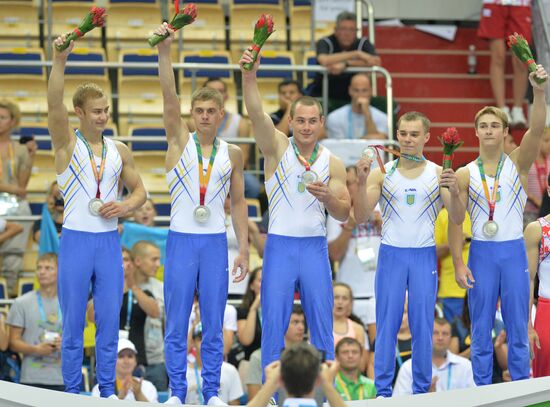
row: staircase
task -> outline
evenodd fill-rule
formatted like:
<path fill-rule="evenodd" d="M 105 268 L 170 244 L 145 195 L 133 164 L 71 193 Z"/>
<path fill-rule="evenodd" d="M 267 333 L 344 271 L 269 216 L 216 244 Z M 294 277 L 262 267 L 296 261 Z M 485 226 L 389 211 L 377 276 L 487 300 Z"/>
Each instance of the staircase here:
<path fill-rule="evenodd" d="M 478 143 L 473 126 L 474 116 L 484 106 L 494 104 L 489 78 L 490 55 L 487 42 L 477 37 L 475 28 L 459 28 L 454 41 L 449 41 L 417 30 L 411 27 L 376 27 L 376 48 L 382 59 L 382 66 L 390 72 L 393 80 L 393 89 L 394 101 L 401 106 L 400 114 L 413 110 L 422 112 L 432 121 L 431 137 L 425 149 L 427 158 L 438 163 L 442 161 L 442 148 L 437 138 L 448 127 L 456 127 L 465 143 L 455 154 L 454 166 L 476 159 Z M 511 106 L 512 86 L 512 70 L 511 57 L 507 56 L 506 90 L 507 104 Z M 468 49 L 471 44 L 476 46 L 477 74 L 469 74 L 467 65 Z M 511 132 L 518 144 L 526 129 L 515 129 Z M 379 95 L 385 95 L 385 80 L 380 77 L 377 82 Z"/>

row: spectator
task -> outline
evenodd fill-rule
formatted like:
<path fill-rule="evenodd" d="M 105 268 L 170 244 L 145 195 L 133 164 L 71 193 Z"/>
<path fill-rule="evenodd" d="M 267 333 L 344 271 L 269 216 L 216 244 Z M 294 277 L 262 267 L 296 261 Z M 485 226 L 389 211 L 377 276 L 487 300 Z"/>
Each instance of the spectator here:
<path fill-rule="evenodd" d="M 376 397 L 376 390 L 374 381 L 360 374 L 360 366 L 362 358 L 363 346 L 355 338 L 345 337 L 340 340 L 336 346 L 335 355 L 340 367 L 336 379 L 336 389 L 344 401 L 363 400 Z"/>
<path fill-rule="evenodd" d="M 142 271 L 136 269 L 132 253 L 123 248 L 124 280 L 123 299 L 120 311 L 119 334 L 119 338 L 128 339 L 136 346 L 138 364 L 143 366 L 147 365 L 147 360 L 145 348 L 145 321 L 148 315 L 154 318 L 160 317 L 160 310 L 158 304 L 150 291 L 140 289 L 137 281 L 144 282 L 146 277 Z M 90 322 L 95 322 L 95 314 L 92 300 L 89 304 L 88 309 L 88 318 Z"/>
<path fill-rule="evenodd" d="M 155 278 L 157 271 L 160 266 L 160 249 L 153 243 L 146 241 L 139 241 L 132 247 L 132 256 L 135 267 L 135 281 L 140 290 L 151 293 L 158 307 L 158 316 L 154 316 L 155 311 L 153 306 L 147 314 L 144 330 L 145 340 L 145 348 L 147 360 L 147 364 L 144 378 L 151 381 L 156 388 L 162 391 L 167 389 L 167 380 L 164 351 L 164 334 L 163 330 L 164 322 L 164 288 L 163 283 Z"/>
<path fill-rule="evenodd" d="M 513 107 L 511 112 L 505 101 L 505 93 L 506 41 L 507 37 L 516 32 L 524 36 L 528 43 L 532 44 L 531 17 L 531 0 L 502 2 L 491 0 L 483 0 L 483 4 L 479 23 L 478 36 L 489 41 L 491 59 L 490 66 L 490 80 L 494 98 L 497 106 L 506 113 L 511 126 L 525 127 L 527 123 L 522 107 L 527 88 L 527 67 L 518 59 L 512 56 L 513 76 Z"/>
<path fill-rule="evenodd" d="M 351 79 L 348 89 L 349 96 L 351 97 L 351 102 L 331 112 L 327 117 L 326 128 L 327 126 L 327 137 L 335 139 L 384 139 L 388 137 L 388 129 L 387 114 L 370 105 L 372 93 L 371 80 L 368 74 L 364 73 L 357 73 Z"/>
<path fill-rule="evenodd" d="M 40 290 L 29 292 L 16 299 L 11 308 L 8 317 L 8 324 L 10 328 L 10 349 L 23 355 L 20 383 L 31 386 L 60 391 L 64 390 L 63 380 L 61 372 L 61 310 L 59 304 L 57 292 L 57 273 L 58 269 L 57 256 L 51 252 L 38 257 L 36 274 L 40 285 Z"/>
<path fill-rule="evenodd" d="M 235 307 L 227 303 L 224 311 L 223 328 L 223 342 L 224 346 L 223 355 L 225 359 L 234 343 L 234 338 L 237 331 L 237 311 Z M 188 345 L 188 349 L 192 349 L 194 347 L 192 334 L 196 326 L 201 322 L 199 305 L 197 296 L 195 296 L 194 301 L 193 308 L 190 316 L 189 325 Z"/>
<path fill-rule="evenodd" d="M 253 220 L 249 219 L 248 222 L 248 231 L 250 243 L 255 247 L 257 251 L 260 258 L 263 258 L 263 256 L 266 240 L 266 235 L 265 230 L 260 230 L 260 226 Z M 263 218 L 268 218 L 268 211 L 266 211 L 263 216 Z M 262 224 L 265 222 L 262 218 Z"/>
<path fill-rule="evenodd" d="M 155 225 L 155 218 L 157 214 L 154 204 L 153 200 L 151 198 L 147 198 L 147 199 L 143 205 L 134 211 L 134 221 L 138 224 L 145 226 L 154 227 Z"/>
<path fill-rule="evenodd" d="M 493 328 L 491 334 L 493 343 L 492 374 L 492 383 L 499 383 L 503 381 L 508 368 L 508 347 L 506 343 L 506 335 L 503 322 L 495 317 Z M 470 348 L 471 342 L 471 325 L 468 301 L 468 293 L 464 299 L 463 312 L 460 319 L 455 319 L 452 325 L 452 335 L 451 342 L 448 349 L 453 353 L 466 358 L 470 359 L 471 352 Z"/>
<path fill-rule="evenodd" d="M 298 81 L 291 79 L 286 79 L 279 83 L 278 87 L 279 103 L 279 110 L 276 111 L 270 114 L 273 123 L 278 130 L 290 137 L 293 137 L 293 132 L 289 125 L 290 113 L 292 102 L 303 95 L 301 85 Z"/>
<path fill-rule="evenodd" d="M 342 407 L 346 405 L 333 386 L 339 367 L 337 362 L 321 365 L 321 358 L 319 353 L 313 346 L 306 343 L 300 343 L 287 349 L 282 353 L 280 361 L 271 362 L 265 369 L 265 384 L 247 406 L 252 407 L 265 407 L 274 393 L 281 385 L 289 396 L 283 403 L 283 407 L 298 406 L 317 406 L 313 397 L 315 384 L 320 384 L 331 407 Z"/>
<path fill-rule="evenodd" d="M 21 224 L 9 221 L 6 220 L 0 217 L 0 244 L 4 243 L 13 237 L 24 232 L 24 228 Z"/>
<path fill-rule="evenodd" d="M 293 307 L 288 328 L 285 337 L 285 349 L 304 341 L 304 337 L 306 328 L 306 323 L 302 307 L 298 304 L 294 304 Z M 253 352 L 250 358 L 250 363 L 246 373 L 245 384 L 247 386 L 248 398 L 251 399 L 258 393 L 262 384 L 261 352 L 261 348 Z"/>
<path fill-rule="evenodd" d="M 237 311 L 237 336 L 239 343 L 244 347 L 244 360 L 249 360 L 252 353 L 261 346 L 261 336 L 262 316 L 261 309 L 260 294 L 262 279 L 262 269 L 259 267 L 250 272 L 247 289 L 243 297 L 241 305 Z"/>
<path fill-rule="evenodd" d="M 154 403 L 158 403 L 158 395 L 157 390 L 151 382 L 140 377 L 134 375 L 137 366 L 137 350 L 133 343 L 127 339 L 120 338 L 118 342 L 118 355 L 116 363 L 116 372 L 115 393 L 119 400 L 137 401 L 141 401 Z M 92 397 L 100 397 L 99 386 L 96 384 L 92 390 Z"/>
<path fill-rule="evenodd" d="M 375 47 L 364 37 L 357 39 L 357 31 L 356 14 L 344 11 L 337 16 L 334 34 L 320 39 L 316 44 L 317 62 L 329 70 L 329 100 L 328 113 L 350 102 L 348 91 L 352 74 L 343 71 L 348 67 L 363 67 L 378 66 L 382 63 L 380 57 L 376 55 Z M 317 73 L 311 91 L 312 96 L 322 96 L 322 75 Z"/>
<path fill-rule="evenodd" d="M 222 121 L 219 126 L 216 136 L 223 139 L 228 138 L 235 139 L 239 137 L 247 138 L 251 136 L 251 123 L 247 118 L 243 118 L 238 112 L 229 112 L 225 107 L 227 101 L 229 97 L 227 90 L 227 85 L 219 78 L 209 78 L 203 86 L 217 90 L 222 96 L 224 106 L 224 115 Z M 245 197 L 257 199 L 261 189 L 261 185 L 257 177 L 252 174 L 244 173 L 245 181 Z M 246 169 L 248 165 L 250 157 L 250 144 L 238 144 L 243 153 L 244 167 Z M 193 131 L 194 125 L 192 122 L 189 130 Z"/>
<path fill-rule="evenodd" d="M 354 165 L 346 168 L 346 185 L 352 200 L 352 209 L 346 222 L 340 222 L 329 216 L 327 220 L 327 235 L 329 256 L 332 262 L 339 262 L 339 266 L 335 276 L 336 281 L 345 283 L 354 288 L 353 313 L 358 316 L 367 328 L 369 342 L 373 344 L 376 334 L 375 298 L 375 291 L 374 287 L 377 258 L 381 237 L 381 215 L 378 209 L 374 211 L 370 219 L 365 223 L 358 225 L 355 220 L 353 213 L 353 198 L 357 190 L 357 172 Z"/>
<path fill-rule="evenodd" d="M 547 180 L 550 170 L 550 128 L 546 128 L 539 153 L 534 163 L 529 170 L 527 184 L 527 200 L 524 215 L 524 226 L 531 222 L 535 221 L 538 217 L 543 197 L 546 193 L 547 187 L 548 185 Z"/>
<path fill-rule="evenodd" d="M 54 181 L 49 187 L 45 205 L 47 210 L 42 212 L 42 219 L 34 221 L 33 230 L 33 240 L 38 243 L 41 241 L 41 231 L 49 228 L 56 231 L 58 237 L 60 236 L 63 224 L 64 201 L 56 181 Z M 57 245 L 58 247 L 58 240 Z"/>
<path fill-rule="evenodd" d="M 196 349 L 194 360 L 192 356 L 188 357 L 189 365 L 186 373 L 188 386 L 185 404 L 196 404 L 205 405 L 205 395 L 202 390 L 202 378 L 201 374 L 202 364 L 201 354 L 202 334 L 202 324 L 198 323 L 195 327 L 193 333 L 194 348 Z M 225 403 L 232 405 L 240 405 L 239 399 L 244 395 L 238 371 L 234 366 L 222 361 L 221 369 L 220 384 L 218 397 Z"/>
<path fill-rule="evenodd" d="M 448 350 L 451 342 L 451 326 L 449 322 L 441 317 L 434 320 L 433 339 L 432 366 L 433 377 L 429 392 L 438 392 L 459 389 L 471 388 L 476 386 L 474 382 L 471 362 L 467 359 L 456 355 Z M 412 361 L 410 360 L 403 364 L 399 372 L 396 384 L 394 388 L 393 395 L 409 395 L 413 394 L 412 383 L 413 383 L 412 372 Z"/>
<path fill-rule="evenodd" d="M 333 322 L 333 333 L 335 347 L 339 341 L 346 337 L 349 337 L 357 340 L 364 349 L 365 345 L 365 331 L 362 325 L 354 321 L 348 317 L 352 309 L 353 295 L 351 287 L 344 283 L 340 283 L 336 282 L 333 289 L 334 295 Z"/>
<path fill-rule="evenodd" d="M 444 318 L 451 323 L 457 318 L 462 317 L 462 309 L 466 290 L 457 285 L 455 278 L 454 268 L 450 251 L 447 233 L 449 219 L 447 210 L 444 207 L 440 212 L 435 223 L 435 236 L 436 252 L 440 267 L 438 291 L 438 299 L 443 307 Z M 464 241 L 462 256 L 466 265 L 468 256 L 472 234 L 469 214 L 466 214 L 464 221 L 462 225 L 463 229 Z"/>
<path fill-rule="evenodd" d="M 508 133 L 504 138 L 503 148 L 505 154 L 509 155 L 518 147 L 516 143 L 512 134 Z"/>
<path fill-rule="evenodd" d="M 9 341 L 9 333 L 6 324 L 6 319 L 5 321 L 6 316 L 4 312 L 4 310 L 0 310 L 0 352 L 4 352 L 8 349 Z"/>
<path fill-rule="evenodd" d="M 18 106 L 9 100 L 0 100 L 0 193 L 7 193 L 0 198 L 9 201 L 17 197 L 17 206 L 9 215 L 24 216 L 31 215 L 30 207 L 26 199 L 26 190 L 31 173 L 33 162 L 37 147 L 35 142 L 31 141 L 26 145 L 14 142 L 11 138 L 12 132 L 19 125 L 20 113 Z M 27 245 L 32 222 L 19 222 L 24 226 L 24 231 L 3 242 L 0 248 L 0 253 L 2 257 L 2 271 L 6 277 L 9 291 L 14 294 L 16 281 L 23 264 L 23 256 Z"/>

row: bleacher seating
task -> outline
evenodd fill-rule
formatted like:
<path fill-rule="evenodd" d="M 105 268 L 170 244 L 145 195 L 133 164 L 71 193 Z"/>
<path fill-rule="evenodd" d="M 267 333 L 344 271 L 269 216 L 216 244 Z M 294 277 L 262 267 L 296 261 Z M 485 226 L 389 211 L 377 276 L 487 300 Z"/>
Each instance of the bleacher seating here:
<path fill-rule="evenodd" d="M 37 47 L 39 43 L 39 27 L 38 8 L 33 2 L 17 1 L 3 1 L 0 10 L 0 24 L 2 28 L 0 31 L 0 46 L 10 46 Z"/>
<path fill-rule="evenodd" d="M 24 294 L 33 290 L 35 280 L 34 277 L 20 277 L 17 281 L 17 296 L 20 296 Z"/>
<path fill-rule="evenodd" d="M 149 142 L 131 142 L 131 149 L 134 151 L 149 151 L 153 150 L 162 151 L 167 151 L 166 135 L 166 131 L 164 127 L 148 126 L 132 126 L 129 130 L 130 137 L 149 136 L 158 137 L 160 141 L 155 143 Z"/>

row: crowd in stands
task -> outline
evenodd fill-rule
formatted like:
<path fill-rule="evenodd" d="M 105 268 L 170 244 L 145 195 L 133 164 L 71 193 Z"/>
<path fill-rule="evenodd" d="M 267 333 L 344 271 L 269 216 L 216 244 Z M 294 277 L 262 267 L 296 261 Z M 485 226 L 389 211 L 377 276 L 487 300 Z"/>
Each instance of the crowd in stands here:
<path fill-rule="evenodd" d="M 261 306 L 262 266 L 254 268 L 243 282 L 235 284 L 229 270 L 229 296 L 235 302 L 226 306 L 223 324 L 223 361 L 219 398 L 229 405 L 238 405 L 248 400 L 251 406 L 265 406 L 282 381 L 279 401 L 292 398 L 327 399 L 332 406 L 341 406 L 342 401 L 375 399 L 374 364 L 376 344 L 375 275 L 382 230 L 381 212 L 378 207 L 366 223 L 357 224 L 352 204 L 351 216 L 343 222 L 329 216 L 327 222 L 328 252 L 332 267 L 334 301 L 333 316 L 335 362 L 328 365 L 308 342 L 308 322 L 300 305 L 294 305 L 284 340 L 285 349 L 280 362 L 271 363 L 262 373 L 261 354 L 263 316 Z M 0 308 L 0 379 L 53 390 L 63 390 L 60 349 L 63 332 L 57 290 L 57 256 L 65 203 L 54 181 L 45 195 L 41 221 L 29 222 L 0 220 L 1 275 L 7 281 L 4 289 L 14 301 L 9 308 Z M 163 277 L 167 230 L 155 222 L 157 212 L 154 200 L 149 197 L 144 205 L 118 224 L 123 244 L 124 294 L 120 314 L 118 357 L 116 365 L 116 392 L 118 399 L 157 402 L 168 389 L 164 347 L 166 317 L 164 300 Z M 391 139 L 387 123 L 387 114 L 372 106 L 371 77 L 363 73 L 351 74 L 345 72 L 347 67 L 378 66 L 382 63 L 373 45 L 365 38 L 357 38 L 355 14 L 343 13 L 337 17 L 335 33 L 317 42 L 317 62 L 329 70 L 329 105 L 324 137 L 334 139 Z M 466 291 L 456 284 L 447 236 L 448 212 L 444 209 L 436 220 L 435 232 L 439 272 L 438 306 L 433 331 L 433 378 L 430 392 L 475 387 L 470 360 L 470 317 Z M 17 196 L 17 204 L 8 215 L 31 215 L 26 193 L 37 147 L 35 140 L 11 141 L 21 119 L 17 106 L 9 101 L 0 101 L 0 201 L 8 205 L 10 197 Z M 203 404 L 201 368 L 202 325 L 199 304 L 195 297 L 188 333 L 187 404 Z M 549 212 L 544 206 L 550 162 L 550 132 L 547 128 L 541 151 L 529 175 L 528 202 L 525 215 L 526 224 Z M 409 327 L 406 302 L 398 335 L 395 359 L 394 395 L 412 394 L 412 339 Z M 269 114 L 276 128 L 291 138 L 288 116 L 292 102 L 306 92 L 315 96 L 321 96 L 321 79 L 319 75 L 306 90 L 298 80 L 284 80 L 278 85 L 279 109 Z M 500 312 L 496 310 L 493 334 L 494 357 L 493 384 L 509 380 L 505 329 Z M 17 283 L 30 236 L 40 251 L 36 264 L 36 282 L 33 290 L 17 296 Z M 227 109 L 218 133 L 220 138 L 252 137 L 252 129 L 249 118 Z M 257 264 L 262 261 L 269 215 L 264 209 L 261 222 L 248 220 L 249 238 Z M 267 200 L 259 177 L 245 173 L 245 195 L 262 203 Z M 226 222 L 230 266 L 238 254 L 238 245 L 230 214 L 228 197 L 226 205 Z M 217 89 L 228 102 L 227 84 L 221 78 L 209 78 L 202 86 Z M 357 170 L 350 165 L 346 170 L 346 185 L 352 197 L 357 189 Z M 471 225 L 468 218 L 463 224 L 464 240 L 463 258 L 466 263 L 471 235 Z M 94 327 L 94 302 L 90 295 L 87 310 L 86 330 Z M 99 388 L 92 377 L 83 380 L 82 390 L 91 388 L 91 395 L 99 397 Z M 514 107 L 508 113 L 518 123 L 527 121 L 519 112 L 514 97 Z M 500 44 L 492 44 L 491 58 L 499 59 Z M 252 150 L 243 145 L 245 163 L 251 162 Z M 89 373 L 90 355 L 88 351 L 82 364 Z M 294 298 L 300 300 L 298 286 Z"/>

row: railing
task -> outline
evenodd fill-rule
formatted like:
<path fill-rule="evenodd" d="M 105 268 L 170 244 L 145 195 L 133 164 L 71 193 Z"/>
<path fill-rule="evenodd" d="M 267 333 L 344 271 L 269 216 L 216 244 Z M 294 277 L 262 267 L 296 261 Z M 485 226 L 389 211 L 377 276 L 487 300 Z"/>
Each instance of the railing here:
<path fill-rule="evenodd" d="M 384 67 L 355 67 L 346 69 L 347 72 L 355 73 L 364 72 L 371 72 L 376 75 L 380 74 L 385 77 L 387 103 L 386 105 L 389 137 L 393 136 L 393 88 L 392 79 L 390 74 Z M 316 72 L 323 75 L 322 88 L 322 100 L 323 106 L 328 106 L 328 72 L 326 68 L 321 66 L 297 65 L 260 65 L 260 71 Z M 240 66 L 236 64 L 192 63 L 174 63 L 173 68 L 177 70 L 186 69 L 191 71 L 191 82 L 193 91 L 197 86 L 197 78 L 196 73 L 200 70 L 224 70 L 240 71 Z M 134 68 L 138 69 L 149 68 L 158 68 L 158 63 L 131 63 L 109 62 L 71 62 L 66 63 L 66 67 L 82 67 L 97 68 L 118 69 L 123 68 L 127 69 Z M 19 67 L 52 67 L 52 61 L 44 61 L 40 62 L 32 61 L 15 61 L 1 60 L 0 66 Z M 113 95 L 114 98 L 118 98 L 118 95 Z M 373 81 L 373 86 L 376 82 L 377 81 Z"/>

